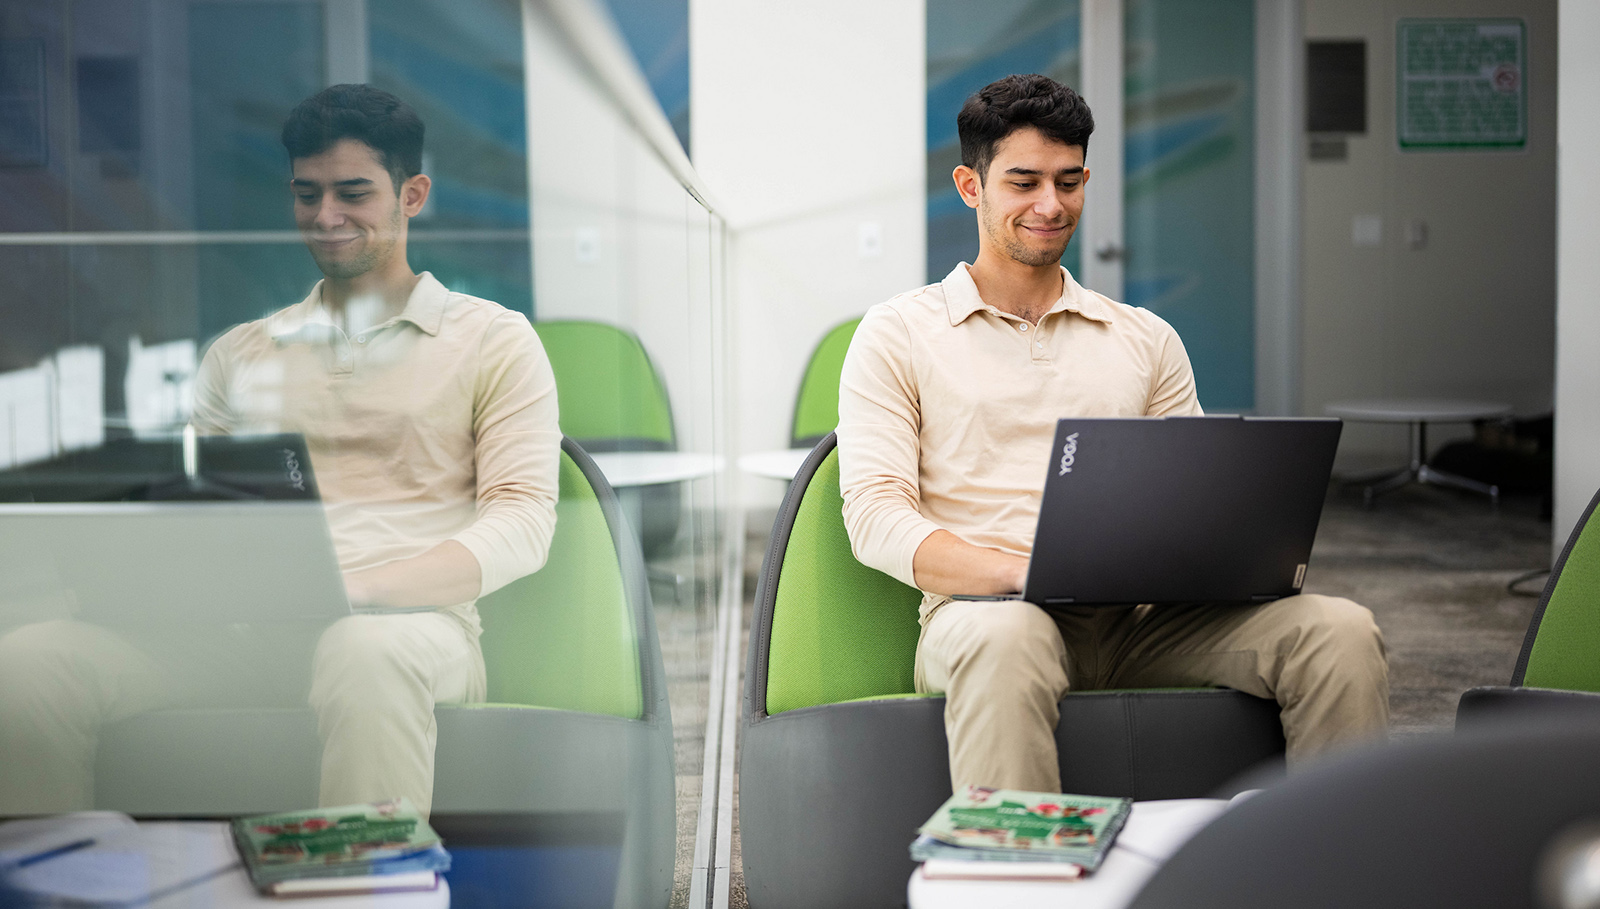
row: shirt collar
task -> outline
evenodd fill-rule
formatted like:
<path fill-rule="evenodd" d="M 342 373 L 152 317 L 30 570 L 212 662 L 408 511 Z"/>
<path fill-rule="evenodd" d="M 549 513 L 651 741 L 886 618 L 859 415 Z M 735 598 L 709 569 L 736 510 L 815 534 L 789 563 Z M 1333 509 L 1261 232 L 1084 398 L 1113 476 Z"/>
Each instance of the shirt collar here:
<path fill-rule="evenodd" d="M 439 333 L 450 292 L 430 273 L 425 271 L 421 274 L 402 311 L 385 325 L 403 321 L 410 322 L 429 335 L 435 336 Z M 269 336 L 276 340 L 285 340 L 304 331 L 311 326 L 336 327 L 322 301 L 323 281 L 319 281 L 304 300 L 267 316 L 266 327 Z"/>
<path fill-rule="evenodd" d="M 990 306 L 983 301 L 969 272 L 967 263 L 961 261 L 941 283 L 944 293 L 951 326 L 956 326 L 974 313 L 989 310 Z M 1098 295 L 1082 287 L 1063 266 L 1063 294 L 1046 314 L 1069 311 L 1089 319 L 1109 324 L 1112 320 L 1109 310 Z"/>

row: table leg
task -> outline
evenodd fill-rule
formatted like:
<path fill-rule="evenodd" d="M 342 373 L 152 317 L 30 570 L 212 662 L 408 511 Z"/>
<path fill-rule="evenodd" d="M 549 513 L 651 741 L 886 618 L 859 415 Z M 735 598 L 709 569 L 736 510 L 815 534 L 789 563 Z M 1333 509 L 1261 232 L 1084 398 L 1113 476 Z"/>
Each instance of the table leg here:
<path fill-rule="evenodd" d="M 1499 495 L 1499 487 L 1423 465 L 1420 469 L 1417 478 L 1419 482 L 1426 483 L 1481 493 L 1490 497 L 1493 506 L 1498 507 Z"/>
<path fill-rule="evenodd" d="M 1370 507 L 1376 495 L 1399 488 L 1417 480 L 1419 475 L 1416 469 L 1409 467 L 1392 474 L 1380 481 L 1367 486 L 1363 490 L 1363 501 L 1365 507 Z"/>

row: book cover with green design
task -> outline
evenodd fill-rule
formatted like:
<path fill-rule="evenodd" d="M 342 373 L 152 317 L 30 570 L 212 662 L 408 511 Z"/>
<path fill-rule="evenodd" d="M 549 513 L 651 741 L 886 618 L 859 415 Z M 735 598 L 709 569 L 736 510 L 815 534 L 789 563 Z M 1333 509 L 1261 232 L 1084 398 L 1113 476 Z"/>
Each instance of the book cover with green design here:
<path fill-rule="evenodd" d="M 912 857 L 919 861 L 937 858 L 1012 861 L 1053 861 L 1077 864 L 1090 871 L 1097 867 L 1127 819 L 1132 804 L 1131 799 L 971 787 L 952 795 L 918 831 L 921 835 L 912 846 Z"/>
<path fill-rule="evenodd" d="M 258 887 L 281 881 L 302 878 L 395 873 L 403 871 L 446 870 L 450 862 L 438 836 L 406 798 L 377 803 L 337 807 L 236 819 L 232 824 L 233 834 L 251 877 Z"/>

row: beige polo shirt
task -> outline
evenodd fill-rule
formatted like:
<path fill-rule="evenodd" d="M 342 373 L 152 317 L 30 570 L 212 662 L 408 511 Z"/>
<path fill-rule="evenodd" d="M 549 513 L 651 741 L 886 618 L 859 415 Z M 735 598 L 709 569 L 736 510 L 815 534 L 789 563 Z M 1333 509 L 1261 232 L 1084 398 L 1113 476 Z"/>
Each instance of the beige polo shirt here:
<path fill-rule="evenodd" d="M 304 301 L 226 332 L 210 346 L 198 372 L 193 420 L 199 432 L 212 434 L 299 433 L 305 437 L 341 567 L 348 572 L 418 555 L 446 540 L 457 540 L 473 554 L 483 571 L 480 597 L 544 565 L 555 524 L 560 444 L 556 390 L 550 363 L 527 317 L 492 302 L 450 291 L 424 271 L 399 316 L 365 330 L 346 334 L 323 308 L 320 282 Z"/>
<path fill-rule="evenodd" d="M 1117 417 L 1201 414 L 1188 355 L 1174 329 L 1151 311 L 1122 304 L 1080 286 L 1063 268 L 1063 294 L 1037 325 L 984 304 L 964 262 L 942 281 L 871 307 L 854 335 L 841 376 L 838 440 L 845 523 L 857 559 L 914 587 L 913 556 L 923 540 L 942 528 L 973 544 L 1025 556 L 1030 553 L 1057 420 L 1064 417 Z M 927 595 L 922 614 L 945 598 Z"/>

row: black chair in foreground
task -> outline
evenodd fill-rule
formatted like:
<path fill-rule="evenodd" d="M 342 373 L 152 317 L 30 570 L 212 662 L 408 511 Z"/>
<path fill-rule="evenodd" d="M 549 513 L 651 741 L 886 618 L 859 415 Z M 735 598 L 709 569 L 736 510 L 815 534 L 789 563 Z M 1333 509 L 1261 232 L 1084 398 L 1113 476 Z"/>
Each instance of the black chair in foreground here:
<path fill-rule="evenodd" d="M 1164 864 L 1130 905 L 1130 909 L 1415 909 L 1422 906 L 1461 909 L 1565 909 L 1566 902 L 1537 900 L 1539 888 L 1567 875 L 1567 837 L 1589 827 L 1588 850 L 1600 847 L 1593 825 L 1600 816 L 1600 776 L 1594 769 L 1600 751 L 1600 722 L 1546 721 L 1494 724 L 1462 734 L 1402 745 L 1368 748 L 1310 766 L 1284 782 L 1245 800 L 1201 831 Z"/>

